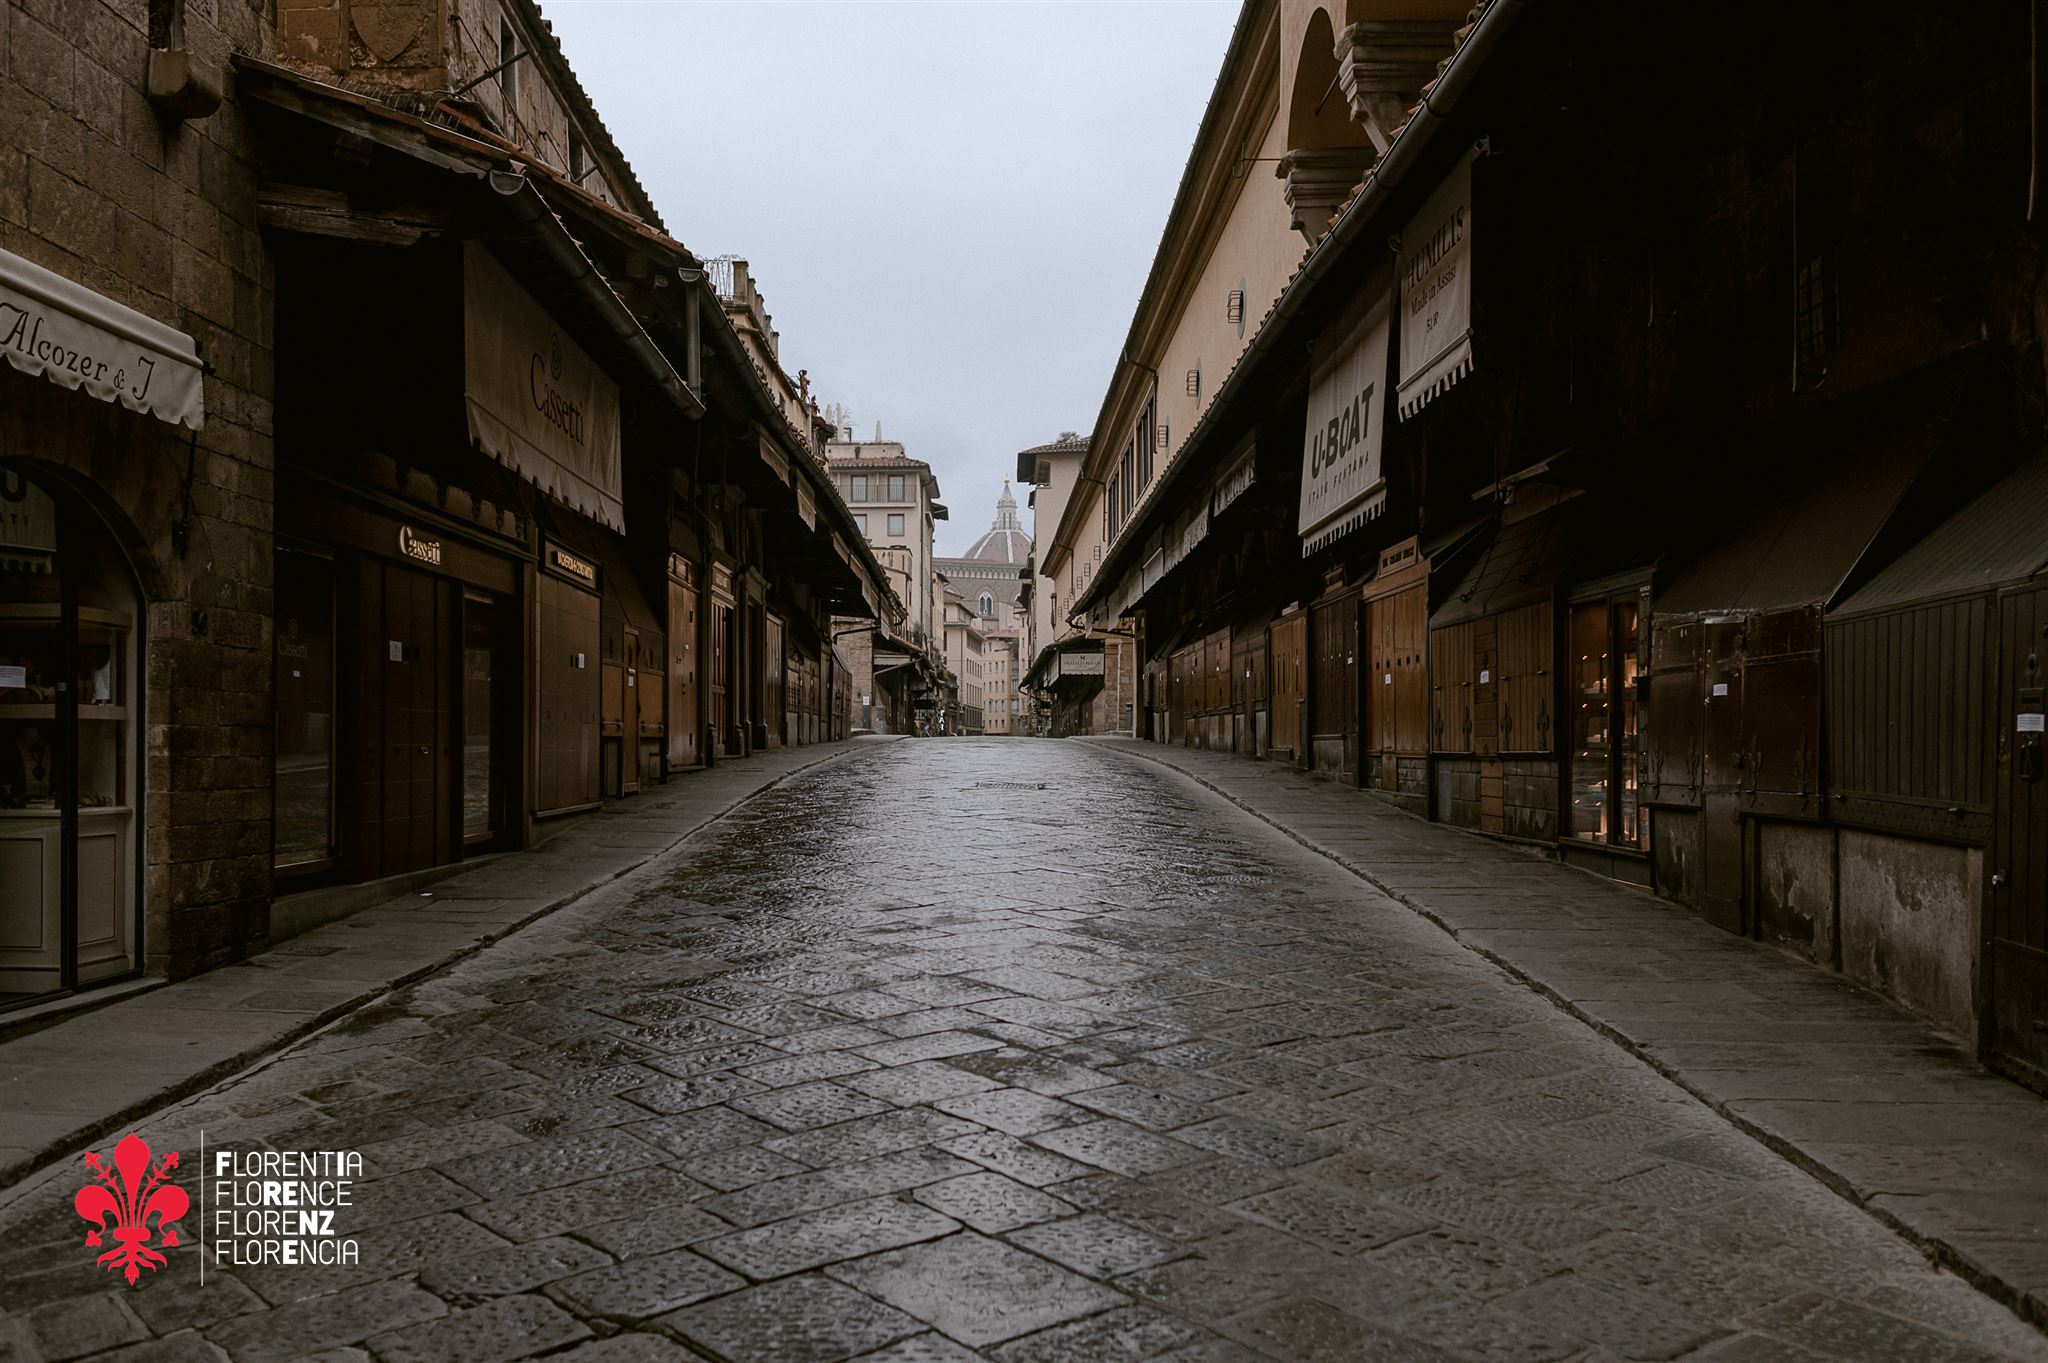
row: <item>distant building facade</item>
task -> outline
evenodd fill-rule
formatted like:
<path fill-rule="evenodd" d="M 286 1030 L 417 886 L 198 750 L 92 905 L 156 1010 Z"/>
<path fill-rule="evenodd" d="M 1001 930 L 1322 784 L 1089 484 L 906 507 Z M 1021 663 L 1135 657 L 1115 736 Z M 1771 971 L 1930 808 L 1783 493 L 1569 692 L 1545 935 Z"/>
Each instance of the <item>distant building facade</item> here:
<path fill-rule="evenodd" d="M 1073 603 L 1092 586 L 1103 551 L 1099 536 L 1088 540 L 1085 551 L 1058 538 L 1034 548 L 1026 582 L 1028 613 L 1021 655 L 1029 732 L 1059 736 L 1127 731 L 1132 727 L 1136 651 L 1128 634 L 1075 622 Z M 1065 527 L 1069 505 L 1079 488 L 1092 437 L 1068 431 L 1051 442 L 1018 452 L 1018 480 L 1031 484 L 1035 524 Z"/>
<path fill-rule="evenodd" d="M 991 527 L 961 557 L 937 559 L 937 567 L 952 591 L 959 593 L 982 638 L 982 732 L 992 734 L 1018 732 L 1011 720 L 1020 712 L 1018 659 L 1026 633 L 1026 598 L 1033 544 L 1019 517 L 1017 503 L 1006 478 Z"/>
<path fill-rule="evenodd" d="M 977 735 L 984 732 L 984 639 L 980 621 L 971 604 L 955 589 L 948 587 L 943 592 L 942 620 L 945 660 L 951 679 L 950 698 L 942 731 L 950 734 Z"/>
<path fill-rule="evenodd" d="M 872 547 L 906 613 L 903 629 L 856 642 L 846 653 L 854 696 L 854 728 L 908 734 L 929 731 L 943 698 L 943 640 L 939 622 L 939 581 L 933 557 L 934 523 L 947 517 L 930 464 L 908 457 L 902 442 L 833 440 L 825 444 L 826 461 L 835 486 L 851 510 L 855 527 Z"/>

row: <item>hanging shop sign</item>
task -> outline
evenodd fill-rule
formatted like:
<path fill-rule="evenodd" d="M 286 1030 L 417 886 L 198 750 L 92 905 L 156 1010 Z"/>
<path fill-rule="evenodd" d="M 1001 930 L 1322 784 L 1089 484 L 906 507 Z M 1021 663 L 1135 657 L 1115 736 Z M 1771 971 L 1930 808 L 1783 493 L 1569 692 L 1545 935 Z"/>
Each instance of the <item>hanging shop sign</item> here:
<path fill-rule="evenodd" d="M 1256 432 L 1246 435 L 1223 473 L 1218 476 L 1213 485 L 1209 507 L 1210 515 L 1219 515 L 1253 486 L 1255 480 Z"/>
<path fill-rule="evenodd" d="M 1471 170 L 1475 153 L 1466 154 L 1401 235 L 1399 288 L 1401 304 L 1399 414 L 1404 421 L 1472 370 L 1471 279 Z"/>
<path fill-rule="evenodd" d="M 1105 677 L 1105 653 L 1101 650 L 1056 652 L 1053 656 L 1048 675 L 1048 682 L 1077 677 Z"/>
<path fill-rule="evenodd" d="M 203 372 L 194 338 L 15 255 L 0 249 L 0 352 L 15 369 L 196 431 L 203 425 Z"/>
<path fill-rule="evenodd" d="M 1304 555 L 1314 552 L 1376 516 L 1383 509 L 1386 487 L 1382 471 L 1385 395 L 1389 348 L 1390 298 L 1383 292 L 1353 325 L 1327 334 L 1337 342 L 1316 359 L 1308 398 L 1299 522 Z"/>
<path fill-rule="evenodd" d="M 534 483 L 550 496 L 614 530 L 623 532 L 618 385 L 479 243 L 464 243 L 465 339 L 465 394 L 471 436 L 487 454 Z"/>
<path fill-rule="evenodd" d="M 594 590 L 598 584 L 598 569 L 596 565 L 576 555 L 556 544 L 549 542 L 546 546 L 546 563 L 549 568 Z"/>

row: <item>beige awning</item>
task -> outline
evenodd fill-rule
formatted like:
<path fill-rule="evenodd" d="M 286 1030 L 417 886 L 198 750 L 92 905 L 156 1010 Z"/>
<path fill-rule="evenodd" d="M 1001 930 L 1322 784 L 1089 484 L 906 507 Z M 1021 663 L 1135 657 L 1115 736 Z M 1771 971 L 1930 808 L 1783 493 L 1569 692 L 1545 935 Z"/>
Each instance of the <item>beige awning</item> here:
<path fill-rule="evenodd" d="M 465 354 L 465 401 L 471 437 L 485 453 L 540 487 L 548 496 L 623 534 L 619 386 L 478 242 L 464 242 Z"/>
<path fill-rule="evenodd" d="M 0 351 L 15 369 L 193 430 L 203 426 L 203 369 L 194 338 L 16 255 L 0 249 Z"/>

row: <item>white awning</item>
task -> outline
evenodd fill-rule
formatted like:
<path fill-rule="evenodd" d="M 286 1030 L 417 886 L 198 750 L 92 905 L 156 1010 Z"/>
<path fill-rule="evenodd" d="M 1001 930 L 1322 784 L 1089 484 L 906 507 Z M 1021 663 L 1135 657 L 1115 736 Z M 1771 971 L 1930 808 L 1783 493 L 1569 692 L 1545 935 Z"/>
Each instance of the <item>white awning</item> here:
<path fill-rule="evenodd" d="M 1335 323 L 1317 343 L 1307 403 L 1298 527 L 1306 557 L 1381 514 L 1388 491 L 1382 471 L 1391 299 L 1379 293 L 1361 313 Z"/>
<path fill-rule="evenodd" d="M 194 338 L 20 257 L 0 249 L 0 351 L 17 371 L 45 377 L 67 389 L 82 389 L 92 396 L 196 430 L 204 424 L 202 368 Z"/>
<path fill-rule="evenodd" d="M 1471 173 L 1475 153 L 1467 153 L 1407 226 L 1401 237 L 1400 274 L 1402 311 L 1400 380 L 1397 391 L 1399 415 L 1406 421 L 1472 370 Z"/>

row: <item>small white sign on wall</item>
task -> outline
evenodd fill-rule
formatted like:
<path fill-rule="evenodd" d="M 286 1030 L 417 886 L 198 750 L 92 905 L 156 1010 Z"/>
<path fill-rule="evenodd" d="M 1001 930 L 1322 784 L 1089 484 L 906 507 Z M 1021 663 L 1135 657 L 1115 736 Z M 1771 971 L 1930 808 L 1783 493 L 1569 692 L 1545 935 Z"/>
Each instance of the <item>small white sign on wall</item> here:
<path fill-rule="evenodd" d="M 404 646 L 402 641 L 392 640 L 388 642 L 388 657 L 391 662 L 402 662 L 404 657 Z"/>
<path fill-rule="evenodd" d="M 2044 732 L 2044 722 L 2048 722 L 2048 716 L 2038 712 L 2033 713 L 2021 713 L 2016 716 L 2016 728 L 2018 732 L 2025 732 L 2036 733 Z"/>
<path fill-rule="evenodd" d="M 1726 683 L 1715 683 L 1712 688 L 1712 695 L 1715 697 L 1723 697 L 1729 695 L 1729 685 Z"/>

